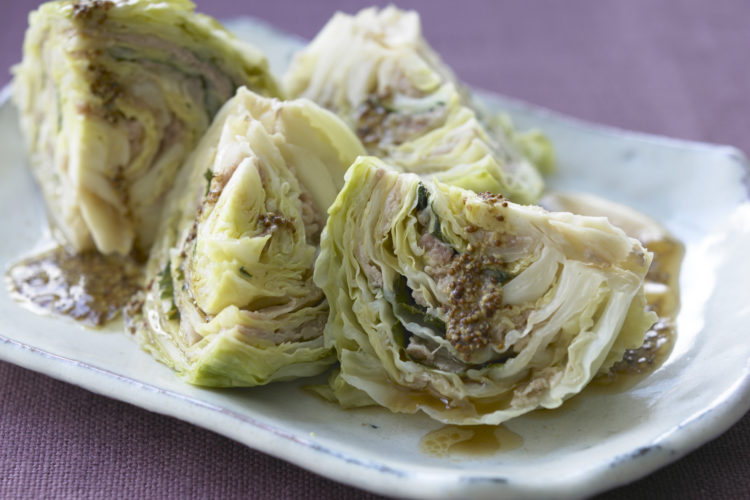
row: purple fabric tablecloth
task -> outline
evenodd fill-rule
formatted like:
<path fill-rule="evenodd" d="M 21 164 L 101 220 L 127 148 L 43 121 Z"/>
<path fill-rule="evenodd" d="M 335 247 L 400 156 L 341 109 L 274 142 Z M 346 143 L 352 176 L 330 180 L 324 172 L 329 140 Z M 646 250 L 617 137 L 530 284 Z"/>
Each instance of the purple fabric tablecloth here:
<path fill-rule="evenodd" d="M 750 1 L 620 1 L 598 0 L 559 2 L 539 0 L 522 2 L 468 1 L 426 1 L 398 3 L 421 11 L 426 37 L 463 80 L 473 85 L 526 100 L 580 118 L 639 131 L 733 145 L 750 152 L 750 28 Z M 0 498 L 38 496 L 88 498 L 116 497 L 279 498 L 372 498 L 376 496 L 330 481 L 250 449 L 211 432 L 98 395 L 0 361 Z M 750 496 L 750 416 L 746 416 L 726 433 L 680 460 L 636 482 L 607 493 L 606 498 L 746 498 Z M 337 8 L 352 12 L 367 4 L 359 1 L 274 2 L 243 2 L 216 0 L 199 4 L 199 10 L 223 18 L 244 14 L 260 17 L 285 30 L 310 39 Z M 3 0 L 0 35 L 0 69 L 19 61 L 27 12 L 39 3 L 31 0 Z M 0 82 L 8 82 L 9 74 L 1 73 Z"/>

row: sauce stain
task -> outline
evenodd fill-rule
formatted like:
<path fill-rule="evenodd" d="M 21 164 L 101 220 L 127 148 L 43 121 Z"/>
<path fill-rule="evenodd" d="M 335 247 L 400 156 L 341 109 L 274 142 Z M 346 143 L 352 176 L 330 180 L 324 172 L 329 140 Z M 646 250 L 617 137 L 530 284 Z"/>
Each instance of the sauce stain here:
<path fill-rule="evenodd" d="M 513 450 L 519 448 L 523 443 L 523 438 L 502 425 L 495 426 L 479 425 L 463 426 L 451 425 L 446 425 L 425 435 L 420 442 L 420 449 L 423 453 L 437 457 L 461 458 L 482 457 L 490 456 L 500 452 Z"/>
<path fill-rule="evenodd" d="M 679 285 L 679 274 L 685 247 L 662 226 L 651 218 L 632 209 L 594 196 L 562 193 L 549 193 L 541 202 L 547 209 L 568 211 L 587 216 L 606 216 L 612 224 L 621 228 L 630 236 L 639 240 L 653 255 L 653 260 L 645 279 L 644 288 L 648 307 L 658 315 L 658 321 L 646 332 L 643 345 L 626 351 L 622 360 L 614 364 L 608 372 L 599 375 L 577 396 L 567 401 L 559 409 L 535 411 L 528 415 L 548 415 L 552 412 L 569 411 L 577 407 L 586 395 L 621 393 L 632 388 L 665 362 L 673 348 L 676 336 L 676 318 L 680 308 Z"/>
<path fill-rule="evenodd" d="M 60 247 L 28 258 L 12 266 L 8 272 L 6 282 L 13 298 L 35 312 L 44 312 L 72 318 L 88 326 L 99 327 L 116 318 L 133 294 L 138 291 L 142 276 L 140 267 L 131 257 L 109 256 L 92 251 L 75 254 Z"/>

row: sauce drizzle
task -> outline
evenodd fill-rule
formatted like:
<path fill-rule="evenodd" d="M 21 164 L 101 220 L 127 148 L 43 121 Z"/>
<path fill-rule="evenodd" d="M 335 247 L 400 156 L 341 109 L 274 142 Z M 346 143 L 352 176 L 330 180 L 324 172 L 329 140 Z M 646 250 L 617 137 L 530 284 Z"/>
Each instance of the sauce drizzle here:
<path fill-rule="evenodd" d="M 685 246 L 656 221 L 630 208 L 590 195 L 559 193 L 549 193 L 541 202 L 548 209 L 568 211 L 586 216 L 606 216 L 611 223 L 621 228 L 630 236 L 639 240 L 653 255 L 653 260 L 645 279 L 644 284 L 647 306 L 658 315 L 658 321 L 646 332 L 643 345 L 626 351 L 622 360 L 614 364 L 609 371 L 596 377 L 589 385 L 612 392 L 620 392 L 632 387 L 662 364 L 668 357 L 674 344 L 676 333 L 676 317 L 680 307 L 679 288 L 679 274 Z"/>
<path fill-rule="evenodd" d="M 420 450 L 426 454 L 441 458 L 448 457 L 454 458 L 459 457 L 480 457 L 489 456 L 502 451 L 508 451 L 519 448 L 523 443 L 523 438 L 502 425 L 495 426 L 481 425 L 460 426 L 456 425 L 445 425 L 425 435 L 420 442 Z"/>
<path fill-rule="evenodd" d="M 94 251 L 90 251 L 74 254 L 61 247 L 30 257 L 12 266 L 8 272 L 6 280 L 13 298 L 36 312 L 45 312 L 69 317 L 92 327 L 99 327 L 116 318 L 133 294 L 138 291 L 142 275 L 141 270 L 133 258 L 127 257 L 102 255 Z"/>

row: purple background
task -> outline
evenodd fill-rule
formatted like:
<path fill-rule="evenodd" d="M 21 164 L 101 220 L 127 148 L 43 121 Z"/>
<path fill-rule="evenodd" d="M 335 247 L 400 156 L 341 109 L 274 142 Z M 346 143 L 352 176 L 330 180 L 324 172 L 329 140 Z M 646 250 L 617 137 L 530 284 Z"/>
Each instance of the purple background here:
<path fill-rule="evenodd" d="M 515 97 L 577 117 L 629 129 L 689 139 L 733 145 L 750 152 L 750 1 L 581 0 L 562 2 L 539 0 L 521 2 L 463 1 L 399 1 L 398 6 L 420 10 L 427 39 L 464 81 L 476 86 Z M 377 498 L 369 494 L 327 480 L 233 442 L 214 433 L 101 396 L 0 361 L 0 497 L 57 496 L 82 498 L 125 497 Z M 680 498 L 736 498 L 750 495 L 750 415 L 746 416 L 720 438 L 646 478 L 608 493 L 607 498 L 659 497 Z M 244 14 L 256 16 L 292 33 L 311 39 L 336 9 L 352 12 L 373 2 L 347 1 L 294 2 L 286 0 L 247 2 L 216 0 L 198 5 L 200 11 L 222 18 Z M 0 69 L 19 61 L 27 12 L 41 2 L 28 0 L 4 0 L 0 25 Z M 0 85 L 11 78 L 2 70 Z"/>

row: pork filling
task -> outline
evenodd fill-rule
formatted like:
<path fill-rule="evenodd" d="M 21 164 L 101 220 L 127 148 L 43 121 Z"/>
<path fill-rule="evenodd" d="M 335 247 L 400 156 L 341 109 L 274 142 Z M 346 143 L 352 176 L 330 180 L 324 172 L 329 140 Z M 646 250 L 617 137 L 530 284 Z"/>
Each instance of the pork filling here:
<path fill-rule="evenodd" d="M 502 286 L 515 276 L 508 265 L 493 250 L 498 235 L 471 227 L 467 229 L 469 243 L 462 252 L 457 251 L 443 238 L 439 218 L 432 208 L 426 188 L 421 183 L 418 189 L 416 206 L 417 228 L 420 234 L 417 245 L 425 252 L 422 256 L 423 270 L 437 286 L 429 293 L 409 288 L 406 277 L 399 278 L 394 285 L 394 311 L 403 328 L 401 335 L 406 353 L 417 362 L 446 371 L 461 372 L 471 368 L 478 368 L 494 363 L 503 362 L 518 353 L 512 346 L 505 346 L 504 339 L 509 331 L 523 329 L 528 313 L 516 307 L 503 304 Z M 447 298 L 439 303 L 433 297 Z"/>

